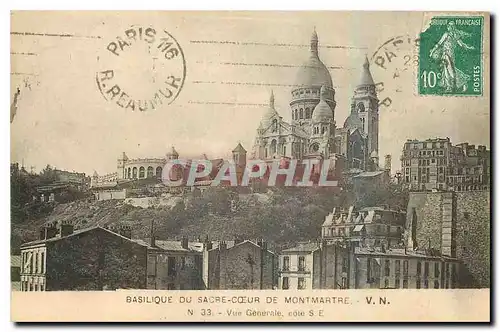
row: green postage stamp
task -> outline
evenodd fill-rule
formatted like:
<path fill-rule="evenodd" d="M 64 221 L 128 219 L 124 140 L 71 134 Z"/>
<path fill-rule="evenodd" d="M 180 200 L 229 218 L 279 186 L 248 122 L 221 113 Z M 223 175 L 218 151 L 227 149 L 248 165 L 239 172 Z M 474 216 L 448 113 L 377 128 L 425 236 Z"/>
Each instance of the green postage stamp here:
<path fill-rule="evenodd" d="M 483 16 L 438 16 L 432 18 L 430 25 L 420 36 L 418 87 L 419 95 L 449 95 L 478 96 L 483 94 L 483 62 L 482 58 L 483 22 Z"/>

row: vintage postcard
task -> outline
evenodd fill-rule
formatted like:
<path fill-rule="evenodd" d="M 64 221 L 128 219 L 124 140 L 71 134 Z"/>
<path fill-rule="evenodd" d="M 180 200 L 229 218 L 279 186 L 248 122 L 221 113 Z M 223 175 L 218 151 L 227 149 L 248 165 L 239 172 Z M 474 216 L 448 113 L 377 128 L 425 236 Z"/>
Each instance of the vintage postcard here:
<path fill-rule="evenodd" d="M 15 11 L 11 13 L 11 107 L 11 320 L 19 322 L 121 321 L 134 322 L 316 322 L 405 321 L 490 322 L 490 193 L 491 173 L 490 122 L 490 15 L 482 12 L 451 12 L 217 11 Z"/>

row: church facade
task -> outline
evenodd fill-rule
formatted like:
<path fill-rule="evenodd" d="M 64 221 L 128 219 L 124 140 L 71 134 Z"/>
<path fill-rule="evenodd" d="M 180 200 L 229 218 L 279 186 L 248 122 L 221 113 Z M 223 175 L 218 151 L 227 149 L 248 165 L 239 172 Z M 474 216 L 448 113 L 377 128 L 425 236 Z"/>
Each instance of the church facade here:
<path fill-rule="evenodd" d="M 272 92 L 270 97 L 269 104 L 260 122 L 254 144 L 252 157 L 256 159 L 267 160 L 286 158 L 303 160 L 308 159 L 335 159 L 344 158 L 347 169 L 357 169 L 361 171 L 378 170 L 378 131 L 379 125 L 378 100 L 367 58 L 362 68 L 361 79 L 352 96 L 350 114 L 344 123 L 343 127 L 337 128 L 335 118 L 336 101 L 333 81 L 329 71 L 320 58 L 318 49 L 319 39 L 314 30 L 310 43 L 309 58 L 299 70 L 291 94 L 289 106 L 291 122 L 287 122 L 275 109 L 274 96 Z"/>

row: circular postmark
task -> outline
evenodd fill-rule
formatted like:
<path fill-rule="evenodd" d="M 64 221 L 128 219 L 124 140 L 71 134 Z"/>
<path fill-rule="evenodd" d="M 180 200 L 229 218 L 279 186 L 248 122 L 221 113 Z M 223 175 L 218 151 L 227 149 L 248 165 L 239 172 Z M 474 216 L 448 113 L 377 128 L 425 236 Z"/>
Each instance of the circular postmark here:
<path fill-rule="evenodd" d="M 96 81 L 98 89 L 104 99 L 124 109 L 134 111 L 144 111 L 157 109 L 164 105 L 169 105 L 176 99 L 183 87 L 186 74 L 186 64 L 182 49 L 177 41 L 170 33 L 163 29 L 156 29 L 150 26 L 131 26 L 120 35 L 108 41 L 105 49 L 98 58 L 98 70 L 96 74 Z"/>
<path fill-rule="evenodd" d="M 385 108 L 388 112 L 395 111 L 402 111 L 394 107 L 394 103 L 398 95 L 405 93 L 413 93 L 415 86 L 415 75 L 418 68 L 418 63 L 419 59 L 418 54 L 419 38 L 415 38 L 408 35 L 402 35 L 389 39 L 377 48 L 371 57 L 371 68 L 373 71 L 373 75 L 376 81 L 376 90 L 379 97 L 379 108 Z"/>

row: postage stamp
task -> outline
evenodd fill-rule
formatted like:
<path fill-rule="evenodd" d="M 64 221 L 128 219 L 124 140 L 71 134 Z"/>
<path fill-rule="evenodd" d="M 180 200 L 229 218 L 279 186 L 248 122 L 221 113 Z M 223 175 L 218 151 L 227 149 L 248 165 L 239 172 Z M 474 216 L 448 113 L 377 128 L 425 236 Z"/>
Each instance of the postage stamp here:
<path fill-rule="evenodd" d="M 419 65 L 418 86 L 420 95 L 450 95 L 477 96 L 483 94 L 483 64 L 482 60 L 483 16 L 437 16 L 432 19 L 429 28 L 421 33 L 419 56 L 420 60 Z"/>
<path fill-rule="evenodd" d="M 133 111 L 141 111 L 154 110 L 164 105 L 170 104 L 176 99 L 183 87 L 186 70 L 184 55 L 182 49 L 175 38 L 165 30 L 139 26 L 132 26 L 124 31 L 123 35 L 107 42 L 103 57 L 99 57 L 99 70 L 96 74 L 97 86 L 104 99 L 124 109 L 129 109 Z"/>

